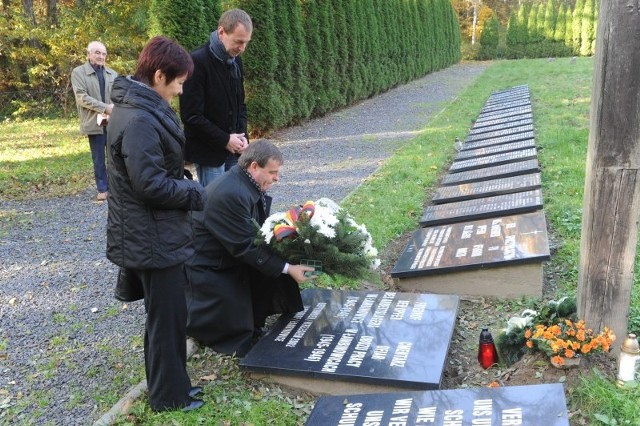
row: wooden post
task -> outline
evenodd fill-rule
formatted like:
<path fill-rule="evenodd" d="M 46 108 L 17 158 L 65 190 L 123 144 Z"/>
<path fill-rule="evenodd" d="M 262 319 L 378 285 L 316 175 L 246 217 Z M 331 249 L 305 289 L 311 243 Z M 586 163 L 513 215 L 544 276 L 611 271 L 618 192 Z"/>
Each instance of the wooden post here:
<path fill-rule="evenodd" d="M 618 338 L 613 347 L 616 355 L 627 331 L 640 207 L 640 0 L 602 0 L 600 4 L 596 49 L 585 186 L 578 289 L 578 313 L 593 330 L 601 330 L 606 326 L 612 329 Z"/>

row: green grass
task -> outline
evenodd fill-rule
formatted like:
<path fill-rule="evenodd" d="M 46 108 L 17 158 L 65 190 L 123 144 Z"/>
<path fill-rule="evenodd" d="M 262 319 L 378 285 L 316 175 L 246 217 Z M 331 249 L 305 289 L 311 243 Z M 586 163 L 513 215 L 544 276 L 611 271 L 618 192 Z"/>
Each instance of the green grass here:
<path fill-rule="evenodd" d="M 77 120 L 65 119 L 39 119 L 28 121 L 0 123 L 0 187 L 0 200 L 21 200 L 26 198 L 71 195 L 88 188 L 93 183 L 93 168 L 87 138 L 79 133 Z"/>
<path fill-rule="evenodd" d="M 542 176 L 545 211 L 557 250 L 545 269 L 557 285 L 557 290 L 547 298 L 576 294 L 580 236 L 593 59 L 578 58 L 573 65 L 566 58 L 550 62 L 546 60 L 497 61 L 473 84 L 431 121 L 418 136 L 403 145 L 378 171 L 347 197 L 343 204 L 358 222 L 366 224 L 379 250 L 416 227 L 424 208 L 455 154 L 454 137 L 464 138 L 488 96 L 494 91 L 528 83 L 532 94 L 539 161 L 543 170 Z M 0 131 L 0 198 L 18 199 L 35 195 L 52 196 L 74 193 L 92 186 L 91 160 L 86 139 L 77 133 L 75 120 L 42 121 L 2 124 Z M 304 423 L 313 399 L 305 397 L 296 398 L 274 386 L 252 381 L 238 369 L 237 360 L 204 350 L 189 362 L 191 377 L 196 380 L 204 376 L 216 375 L 205 388 L 204 398 L 209 403 L 194 413 L 152 413 L 144 399 L 134 404 L 131 418 L 120 420 L 120 424 L 262 424 L 295 425 Z M 637 424 L 640 395 L 638 389 L 619 389 L 609 380 L 592 372 L 578 389 L 568 389 L 570 411 L 579 414 L 586 424 L 624 425 Z M 140 361 L 130 361 L 134 367 L 119 368 L 121 353 L 111 353 L 105 345 L 99 347 L 109 355 L 109 368 L 115 371 L 114 382 L 105 386 L 101 395 L 93 396 L 99 407 L 104 410 L 121 396 L 118 390 L 144 375 Z M 640 286 L 636 280 L 632 294 L 629 330 L 640 334 Z M 358 289 L 359 282 L 323 277 L 316 284 L 324 287 Z M 0 221 L 15 226 L 29 226 L 32 219 L 7 211 L 0 211 Z M 496 301 L 496 309 L 521 309 L 528 301 Z M 372 277 L 370 281 L 381 287 L 379 278 Z M 138 338 L 131 344 L 139 348 L 142 343 Z M 62 324 L 66 318 L 56 316 L 54 320 Z M 37 399 L 46 400 L 42 394 Z"/>

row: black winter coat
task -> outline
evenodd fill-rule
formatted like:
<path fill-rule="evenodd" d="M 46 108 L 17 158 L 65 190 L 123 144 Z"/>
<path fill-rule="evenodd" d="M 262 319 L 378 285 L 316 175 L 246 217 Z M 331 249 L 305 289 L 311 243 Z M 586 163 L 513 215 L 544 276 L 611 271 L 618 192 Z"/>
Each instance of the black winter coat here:
<path fill-rule="evenodd" d="M 203 166 L 216 167 L 222 165 L 229 154 L 226 148 L 231 133 L 244 133 L 248 140 L 247 127 L 247 110 L 244 96 L 243 73 L 243 65 L 240 57 L 235 57 L 240 69 L 240 79 L 232 79 L 230 71 L 230 67 L 213 56 L 208 44 L 192 52 L 192 56 L 194 63 L 194 75 L 184 83 L 183 93 L 180 97 L 180 114 L 185 127 L 186 142 L 185 159 Z"/>
<path fill-rule="evenodd" d="M 281 274 L 286 262 L 264 245 L 258 246 L 254 244 L 257 232 L 252 220 L 262 224 L 269 213 L 269 206 L 263 206 L 259 192 L 238 165 L 207 186 L 207 200 L 204 211 L 194 213 L 196 236 L 196 254 L 185 263 L 189 284 L 186 293 L 188 313 L 187 334 L 219 352 L 243 356 L 250 349 L 255 329 L 263 326 L 267 316 L 277 313 L 290 313 L 302 310 L 302 302 L 298 286 L 289 275 Z"/>
<path fill-rule="evenodd" d="M 184 135 L 176 114 L 170 106 L 155 90 L 128 77 L 118 77 L 114 82 L 111 99 L 114 105 L 107 129 L 108 168 L 109 186 L 107 236 L 107 257 L 118 266 L 134 269 L 161 269 L 179 264 L 193 254 L 193 237 L 190 210 L 202 210 L 205 199 L 204 188 L 197 182 L 184 179 L 183 156 Z"/>

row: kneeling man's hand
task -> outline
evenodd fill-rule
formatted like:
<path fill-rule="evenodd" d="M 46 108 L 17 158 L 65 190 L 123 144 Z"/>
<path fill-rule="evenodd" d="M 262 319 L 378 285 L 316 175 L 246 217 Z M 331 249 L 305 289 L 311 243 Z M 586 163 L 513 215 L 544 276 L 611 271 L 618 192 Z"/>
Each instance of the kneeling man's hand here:
<path fill-rule="evenodd" d="M 310 266 L 302 265 L 289 265 L 288 272 L 287 272 L 298 284 L 314 279 L 317 275 L 305 276 L 305 272 L 313 272 L 314 268 Z"/>

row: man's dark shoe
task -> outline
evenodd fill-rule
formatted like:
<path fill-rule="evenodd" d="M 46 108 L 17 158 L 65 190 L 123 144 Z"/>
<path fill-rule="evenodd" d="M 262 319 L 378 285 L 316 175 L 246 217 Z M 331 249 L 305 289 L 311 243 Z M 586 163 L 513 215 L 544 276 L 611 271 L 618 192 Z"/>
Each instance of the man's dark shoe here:
<path fill-rule="evenodd" d="M 195 387 L 191 387 L 188 393 L 188 395 L 192 398 L 199 394 L 203 391 L 202 387 L 198 386 L 193 386 Z"/>
<path fill-rule="evenodd" d="M 204 405 L 204 401 L 197 399 L 193 399 L 192 397 L 190 404 L 186 406 L 181 410 L 184 412 L 189 412 L 200 408 Z"/>

